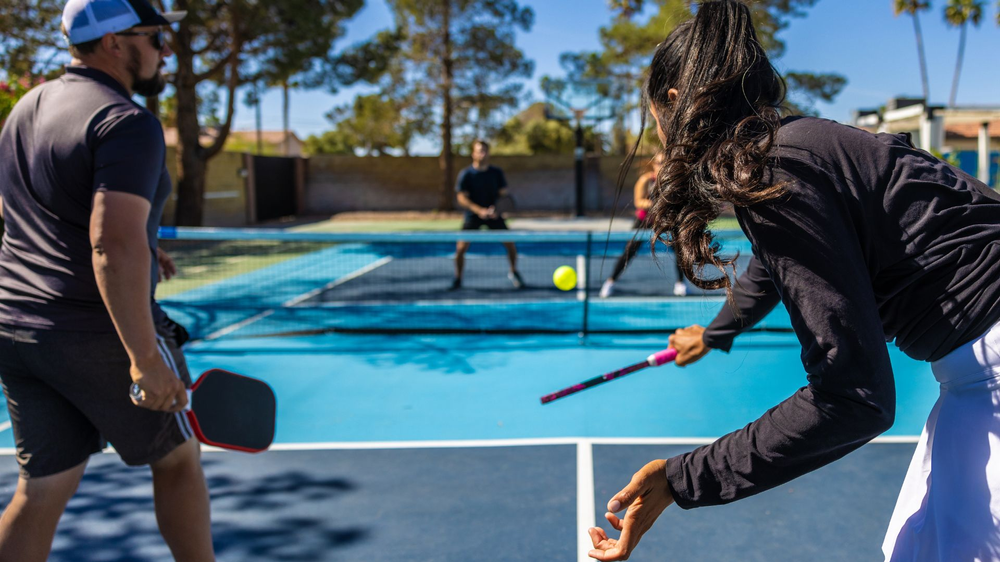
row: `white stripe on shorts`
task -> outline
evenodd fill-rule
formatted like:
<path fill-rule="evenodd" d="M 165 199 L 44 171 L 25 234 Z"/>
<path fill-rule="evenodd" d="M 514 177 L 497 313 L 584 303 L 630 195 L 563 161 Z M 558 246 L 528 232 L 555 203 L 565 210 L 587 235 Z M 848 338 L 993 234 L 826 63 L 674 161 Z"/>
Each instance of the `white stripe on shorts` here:
<path fill-rule="evenodd" d="M 165 340 L 161 336 L 157 335 L 158 348 L 162 358 L 178 378 L 181 378 L 175 361 Z M 182 434 L 186 440 L 191 438 L 193 433 L 186 415 L 184 411 L 174 413 L 175 419 L 178 424 Z"/>

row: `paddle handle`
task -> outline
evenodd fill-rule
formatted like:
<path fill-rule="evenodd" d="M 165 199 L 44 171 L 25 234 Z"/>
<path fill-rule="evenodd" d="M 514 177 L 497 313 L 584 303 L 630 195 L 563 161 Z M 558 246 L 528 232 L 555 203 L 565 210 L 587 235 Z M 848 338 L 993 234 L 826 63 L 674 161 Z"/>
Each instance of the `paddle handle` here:
<path fill-rule="evenodd" d="M 646 359 L 650 366 L 659 366 L 674 361 L 678 353 L 676 349 L 672 348 L 667 348 L 651 355 Z"/>
<path fill-rule="evenodd" d="M 188 412 L 192 410 L 192 389 L 186 389 L 187 399 L 187 404 L 182 411 Z M 173 404 L 176 404 L 176 400 L 174 400 Z"/>
<path fill-rule="evenodd" d="M 612 372 L 593 378 L 541 397 L 541 403 L 546 404 L 555 400 L 615 379 L 619 378 L 648 367 L 656 367 L 672 361 L 676 358 L 677 354 L 676 350 L 671 347 L 648 356 L 646 360 Z"/>

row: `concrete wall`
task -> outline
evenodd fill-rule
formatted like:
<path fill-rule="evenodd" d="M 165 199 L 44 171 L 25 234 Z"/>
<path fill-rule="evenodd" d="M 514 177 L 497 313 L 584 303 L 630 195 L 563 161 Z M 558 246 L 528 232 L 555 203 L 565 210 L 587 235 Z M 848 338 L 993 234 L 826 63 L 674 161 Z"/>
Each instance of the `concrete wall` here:
<path fill-rule="evenodd" d="M 433 210 L 437 208 L 440 189 L 440 171 L 437 157 L 362 157 L 321 155 L 303 161 L 304 187 L 298 197 L 301 215 L 320 215 L 351 211 L 386 211 Z M 521 212 L 545 212 L 571 214 L 575 211 L 575 182 L 574 161 L 571 155 L 493 157 L 492 163 L 503 169 Z M 252 162 L 242 153 L 223 152 L 208 163 L 204 226 L 232 227 L 245 226 L 253 222 L 253 195 L 249 193 L 253 181 Z M 586 210 L 591 213 L 609 213 L 612 207 L 621 157 L 616 156 L 589 157 L 585 161 L 584 189 Z M 167 148 L 168 168 L 175 183 L 175 189 L 164 211 L 164 224 L 172 224 L 176 199 L 177 164 L 175 148 Z M 631 205 L 632 187 L 646 160 L 638 157 L 627 176 L 618 206 L 620 210 Z M 472 163 L 468 158 L 458 157 L 456 161 L 456 173 Z"/>
<path fill-rule="evenodd" d="M 437 157 L 361 157 L 320 155 L 309 158 L 305 194 L 304 214 L 330 214 L 349 211 L 377 211 L 432 210 L 437 208 L 440 190 L 441 174 Z M 575 211 L 575 163 L 572 155 L 546 155 L 542 156 L 499 156 L 491 158 L 491 163 L 503 169 L 520 211 L 571 213 Z M 585 162 L 584 187 L 586 209 L 590 212 L 608 212 L 613 201 L 620 157 L 587 157 Z M 633 169 L 626 183 L 622 206 L 631 202 L 631 188 L 639 172 Z M 458 157 L 455 163 L 457 173 L 472 162 L 467 158 Z"/>
<path fill-rule="evenodd" d="M 599 164 L 601 179 L 602 209 L 610 212 L 614 201 L 620 169 L 625 159 L 621 156 L 602 156 Z M 633 189 L 638 177 L 647 170 L 648 156 L 636 156 L 633 161 L 627 173 L 623 183 L 617 207 L 618 211 L 624 208 L 632 209 Z"/>
<path fill-rule="evenodd" d="M 241 172 L 244 168 L 244 154 L 232 152 L 223 152 L 208 162 L 203 226 L 231 227 L 244 226 L 248 224 L 247 184 L 244 176 Z M 174 182 L 175 189 L 165 207 L 163 224 L 173 224 L 174 210 L 177 196 L 176 185 L 178 176 L 176 152 L 173 147 L 167 147 L 167 165 Z"/>

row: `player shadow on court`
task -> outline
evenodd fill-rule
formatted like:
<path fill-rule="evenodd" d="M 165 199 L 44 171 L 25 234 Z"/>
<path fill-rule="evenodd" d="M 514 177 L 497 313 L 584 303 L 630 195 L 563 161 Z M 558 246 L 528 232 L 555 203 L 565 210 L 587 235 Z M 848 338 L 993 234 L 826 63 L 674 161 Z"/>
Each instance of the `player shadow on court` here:
<path fill-rule="evenodd" d="M 226 452 L 228 463 L 212 457 L 218 453 L 210 453 L 203 458 L 212 504 L 214 545 L 219 559 L 292 560 L 310 561 L 328 559 L 340 549 L 365 540 L 371 534 L 368 529 L 348 524 L 339 526 L 330 515 L 331 503 L 357 490 L 355 483 L 340 477 L 326 478 L 300 470 L 258 471 L 254 463 L 260 456 L 246 457 L 241 465 L 249 470 L 235 471 L 231 459 L 243 456 Z M 78 491 L 69 504 L 58 529 L 50 560 L 94 561 L 169 560 L 169 552 L 156 527 L 149 469 L 127 467 L 111 454 L 93 458 Z"/>

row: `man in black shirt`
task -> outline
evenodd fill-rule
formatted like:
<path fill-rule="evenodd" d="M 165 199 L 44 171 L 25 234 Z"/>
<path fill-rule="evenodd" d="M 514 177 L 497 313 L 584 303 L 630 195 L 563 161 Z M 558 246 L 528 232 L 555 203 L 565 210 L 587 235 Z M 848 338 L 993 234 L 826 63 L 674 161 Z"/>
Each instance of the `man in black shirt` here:
<path fill-rule="evenodd" d="M 156 232 L 172 185 L 166 169 L 163 131 L 155 115 L 131 100 L 132 94 L 155 95 L 166 85 L 160 69 L 171 52 L 162 28 L 184 17 L 183 12 L 160 14 L 144 0 L 69 0 L 61 19 L 73 59 L 64 76 L 33 89 L 15 106 L 0 135 L 0 193 L 5 229 L 0 256 L 0 376 L 10 413 L 21 473 L 16 491 L 0 520 L 0 560 L 45 561 L 60 517 L 80 481 L 89 456 L 111 443 L 127 465 L 151 465 L 157 522 L 175 559 L 213 561 L 208 492 L 200 462 L 199 447 L 182 412 L 190 379 L 180 347 L 186 335 L 168 319 L 153 299 L 157 279 L 174 273 L 172 261 L 157 248 Z M 132 384 L 141 398 L 129 399 Z"/>
<path fill-rule="evenodd" d="M 491 230 L 504 230 L 508 228 L 502 214 L 497 211 L 496 205 L 500 199 L 509 197 L 505 176 L 500 168 L 489 165 L 489 144 L 481 139 L 473 142 L 472 165 L 461 172 L 456 185 L 457 199 L 460 206 L 466 209 L 462 230 L 477 230 L 484 226 Z M 464 265 L 464 257 L 470 243 L 466 241 L 459 241 L 456 246 L 455 267 L 455 276 L 451 289 L 461 288 Z M 505 242 L 510 268 L 508 277 L 517 290 L 525 285 L 516 267 L 517 253 L 513 242 Z"/>

